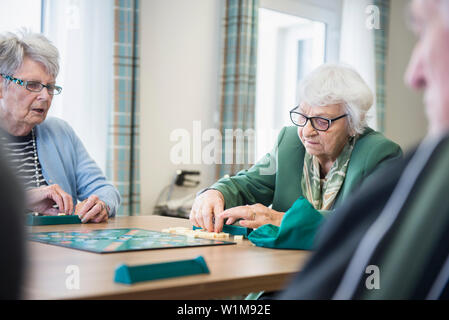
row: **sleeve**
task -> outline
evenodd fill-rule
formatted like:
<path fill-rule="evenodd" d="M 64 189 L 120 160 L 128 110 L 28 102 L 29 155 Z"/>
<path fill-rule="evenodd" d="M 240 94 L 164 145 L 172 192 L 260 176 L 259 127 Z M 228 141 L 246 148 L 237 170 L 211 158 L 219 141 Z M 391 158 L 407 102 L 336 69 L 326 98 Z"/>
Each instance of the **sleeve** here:
<path fill-rule="evenodd" d="M 369 178 L 376 172 L 389 165 L 397 160 L 402 158 L 403 154 L 402 150 L 398 144 L 388 140 L 380 144 L 375 147 L 371 148 L 369 155 L 366 159 L 367 162 L 370 161 L 370 164 L 366 164 L 365 168 L 366 168 L 365 176 L 364 180 Z"/>
<path fill-rule="evenodd" d="M 76 159 L 75 164 L 76 185 L 77 190 L 76 190 L 78 199 L 83 200 L 92 195 L 97 195 L 100 200 L 104 201 L 109 208 L 109 216 L 114 217 L 121 201 L 120 195 L 117 189 L 110 183 L 106 179 L 101 170 L 95 162 L 89 155 L 82 142 L 76 135 L 74 131 L 70 128 L 70 133 L 74 149 Z"/>
<path fill-rule="evenodd" d="M 232 177 L 221 179 L 210 187 L 210 189 L 215 189 L 221 192 L 224 196 L 226 209 L 233 207 L 242 205 L 260 203 L 268 207 L 272 202 L 274 195 L 277 167 L 277 157 L 279 146 L 285 133 L 286 128 L 283 128 L 279 134 L 277 143 L 272 150 L 248 170 L 243 170 Z"/>

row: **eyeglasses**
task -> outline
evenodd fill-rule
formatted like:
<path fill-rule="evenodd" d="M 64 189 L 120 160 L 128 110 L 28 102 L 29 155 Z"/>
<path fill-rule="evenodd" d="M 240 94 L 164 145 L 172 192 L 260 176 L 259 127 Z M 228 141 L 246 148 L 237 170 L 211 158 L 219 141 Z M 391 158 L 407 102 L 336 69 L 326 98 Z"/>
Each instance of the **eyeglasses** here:
<path fill-rule="evenodd" d="M 330 127 L 332 123 L 333 122 L 337 120 L 345 117 L 349 114 L 345 114 L 335 118 L 331 119 L 326 118 L 322 117 L 309 117 L 303 114 L 296 111 L 295 110 L 299 107 L 297 106 L 291 110 L 290 113 L 290 117 L 292 122 L 297 126 L 301 127 L 305 127 L 308 121 L 310 120 L 313 128 L 319 131 L 327 131 Z"/>
<path fill-rule="evenodd" d="M 21 86 L 25 87 L 28 91 L 35 92 L 41 92 L 44 87 L 47 88 L 48 94 L 51 95 L 57 95 L 61 93 L 62 89 L 62 87 L 57 86 L 49 84 L 45 85 L 39 82 L 35 81 L 26 81 L 9 76 L 10 75 L 1 74 L 2 77 Z"/>

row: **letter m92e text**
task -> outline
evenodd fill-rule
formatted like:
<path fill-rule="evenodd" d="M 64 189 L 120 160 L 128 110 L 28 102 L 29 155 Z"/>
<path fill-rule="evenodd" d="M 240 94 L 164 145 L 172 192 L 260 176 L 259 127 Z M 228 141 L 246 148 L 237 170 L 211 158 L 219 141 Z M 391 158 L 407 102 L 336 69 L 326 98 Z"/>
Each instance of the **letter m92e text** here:
<path fill-rule="evenodd" d="M 244 314 L 251 315 L 257 314 L 260 315 L 270 315 L 270 305 L 262 305 L 249 304 L 245 305 L 221 305 L 221 310 L 223 315 L 246 315 Z"/>

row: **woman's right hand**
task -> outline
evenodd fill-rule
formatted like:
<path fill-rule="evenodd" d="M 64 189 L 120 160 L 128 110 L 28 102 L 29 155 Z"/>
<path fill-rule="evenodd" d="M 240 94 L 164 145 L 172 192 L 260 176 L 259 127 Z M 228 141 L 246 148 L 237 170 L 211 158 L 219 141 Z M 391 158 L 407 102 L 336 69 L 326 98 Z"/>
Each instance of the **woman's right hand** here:
<path fill-rule="evenodd" d="M 64 213 L 68 215 L 72 213 L 74 208 L 73 203 L 72 197 L 67 193 L 63 191 L 61 187 L 57 184 L 53 184 L 53 185 L 30 189 L 26 193 L 27 204 L 26 205 L 29 210 L 40 213 L 46 215 L 56 215 L 59 213 Z M 56 203 L 59 209 L 53 208 Z"/>
<path fill-rule="evenodd" d="M 217 190 L 207 190 L 196 197 L 193 204 L 192 209 L 190 213 L 190 220 L 193 225 L 204 229 L 210 232 L 221 232 L 223 225 L 223 219 L 215 219 L 215 217 L 224 211 L 224 198 L 221 192 Z"/>

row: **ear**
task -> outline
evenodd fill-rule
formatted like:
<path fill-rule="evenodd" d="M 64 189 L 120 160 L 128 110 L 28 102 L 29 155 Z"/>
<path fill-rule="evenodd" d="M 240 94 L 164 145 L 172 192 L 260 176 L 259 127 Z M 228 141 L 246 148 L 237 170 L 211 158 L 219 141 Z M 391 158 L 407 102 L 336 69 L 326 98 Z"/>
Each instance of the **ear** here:
<path fill-rule="evenodd" d="M 348 131 L 347 129 L 348 138 L 349 137 L 353 137 L 357 134 L 355 130 L 356 129 L 353 129 L 351 124 L 348 121 L 347 126 Z"/>

